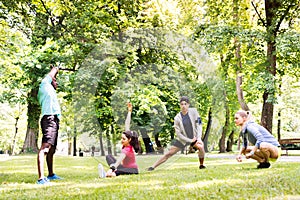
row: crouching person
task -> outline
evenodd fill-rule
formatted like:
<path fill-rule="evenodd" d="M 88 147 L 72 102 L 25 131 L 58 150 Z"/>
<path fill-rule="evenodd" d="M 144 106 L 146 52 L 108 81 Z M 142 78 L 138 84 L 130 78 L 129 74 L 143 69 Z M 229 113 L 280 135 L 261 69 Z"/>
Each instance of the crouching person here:
<path fill-rule="evenodd" d="M 256 168 L 269 168 L 271 165 L 269 160 L 275 161 L 278 159 L 281 153 L 280 145 L 274 136 L 268 131 L 265 128 L 251 120 L 251 115 L 250 111 L 246 111 L 240 110 L 235 115 L 235 121 L 234 119 L 236 125 L 241 127 L 241 135 L 243 139 L 243 145 L 239 153 L 236 158 L 238 162 L 242 162 L 242 153 L 248 159 L 250 158 L 256 160 L 259 164 Z M 255 146 L 251 146 L 251 144 L 254 145 Z"/>

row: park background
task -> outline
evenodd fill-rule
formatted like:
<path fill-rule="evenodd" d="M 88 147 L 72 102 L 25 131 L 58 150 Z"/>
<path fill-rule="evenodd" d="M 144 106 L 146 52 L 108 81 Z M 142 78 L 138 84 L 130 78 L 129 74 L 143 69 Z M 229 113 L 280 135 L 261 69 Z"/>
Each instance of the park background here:
<path fill-rule="evenodd" d="M 181 95 L 189 96 L 192 107 L 196 107 L 201 115 L 203 126 L 203 139 L 206 151 L 219 153 L 234 152 L 239 148 L 239 129 L 234 125 L 233 118 L 235 112 L 240 109 L 250 110 L 256 122 L 260 123 L 265 127 L 278 139 L 300 137 L 300 98 L 299 67 L 300 37 L 299 0 L 214 0 L 170 0 L 144 1 L 140 0 L 102 1 L 90 0 L 62 1 L 38 0 L 30 1 L 2 0 L 0 4 L 0 66 L 0 122 L 0 152 L 18 157 L 37 152 L 41 137 L 39 122 L 41 110 L 36 98 L 40 81 L 49 71 L 51 65 L 59 65 L 61 69 L 58 76 L 58 94 L 62 110 L 58 151 L 62 155 L 79 156 L 79 150 L 84 151 L 83 156 L 89 156 L 92 146 L 96 147 L 97 156 L 102 157 L 107 154 L 117 155 L 120 148 L 119 140 L 126 116 L 126 102 L 132 102 L 133 108 L 131 129 L 139 132 L 143 151 L 139 154 L 162 154 L 174 136 L 173 123 L 174 116 L 180 111 L 178 101 Z"/>
<path fill-rule="evenodd" d="M 201 116 L 203 124 L 203 139 L 206 145 L 206 151 L 230 152 L 238 142 L 239 130 L 234 126 L 233 119 L 234 114 L 238 109 L 251 110 L 254 119 L 265 127 L 277 138 L 299 138 L 300 131 L 299 48 L 299 1 L 240 1 L 236 0 L 228 1 L 149 1 L 1 1 L 1 80 L 0 84 L 1 100 L 0 151 L 13 155 L 22 152 L 37 152 L 41 135 L 39 127 L 40 109 L 36 98 L 39 83 L 49 70 L 51 65 L 60 65 L 58 93 L 62 109 L 60 135 L 61 149 L 69 155 L 78 155 L 79 148 L 83 151 L 90 151 L 93 145 L 100 154 L 116 153 L 120 134 L 123 129 L 126 115 L 126 102 L 131 101 L 134 107 L 132 115 L 132 128 L 140 133 L 144 153 L 150 153 L 155 150 L 162 151 L 174 136 L 173 119 L 179 110 L 178 99 L 183 95 L 189 96 L 192 106 L 197 108 Z"/>

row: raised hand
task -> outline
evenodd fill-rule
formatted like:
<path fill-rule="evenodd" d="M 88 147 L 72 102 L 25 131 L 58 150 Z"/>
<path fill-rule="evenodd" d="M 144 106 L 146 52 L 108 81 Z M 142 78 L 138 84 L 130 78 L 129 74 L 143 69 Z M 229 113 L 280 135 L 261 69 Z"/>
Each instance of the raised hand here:
<path fill-rule="evenodd" d="M 127 104 L 128 110 L 128 112 L 132 112 L 132 105 L 129 101 Z"/>

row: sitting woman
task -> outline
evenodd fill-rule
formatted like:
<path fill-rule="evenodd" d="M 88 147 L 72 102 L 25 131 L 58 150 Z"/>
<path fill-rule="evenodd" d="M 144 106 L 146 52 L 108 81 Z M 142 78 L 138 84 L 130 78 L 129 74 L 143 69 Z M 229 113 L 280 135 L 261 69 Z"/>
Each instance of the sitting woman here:
<path fill-rule="evenodd" d="M 110 168 L 106 173 L 106 177 L 112 177 L 120 175 L 129 174 L 138 174 L 138 167 L 136 163 L 135 155 L 135 151 L 137 153 L 139 149 L 138 133 L 134 132 L 135 131 L 130 131 L 130 124 L 132 108 L 132 103 L 127 103 L 128 111 L 127 117 L 125 121 L 125 130 L 122 134 L 121 142 L 122 146 L 122 151 L 118 159 L 115 159 L 112 155 L 108 155 L 106 156 L 106 160 Z"/>
<path fill-rule="evenodd" d="M 235 123 L 237 126 L 241 126 L 241 135 L 243 139 L 243 146 L 240 151 L 236 158 L 238 162 L 242 162 L 242 154 L 244 154 L 247 159 L 251 158 L 258 161 L 259 165 L 258 164 L 257 168 L 270 168 L 270 159 L 275 160 L 280 156 L 280 145 L 273 135 L 260 125 L 252 121 L 250 112 L 241 110 L 235 114 Z M 255 146 L 250 146 L 249 142 L 250 143 Z"/>

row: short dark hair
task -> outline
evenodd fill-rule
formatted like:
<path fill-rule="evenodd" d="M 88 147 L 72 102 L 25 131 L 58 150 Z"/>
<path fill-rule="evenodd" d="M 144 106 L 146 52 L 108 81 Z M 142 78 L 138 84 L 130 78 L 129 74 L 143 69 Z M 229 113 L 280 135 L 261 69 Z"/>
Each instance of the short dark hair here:
<path fill-rule="evenodd" d="M 190 103 L 188 97 L 186 96 L 182 96 L 180 100 L 180 104 L 183 100 L 184 101 L 187 103 Z"/>

